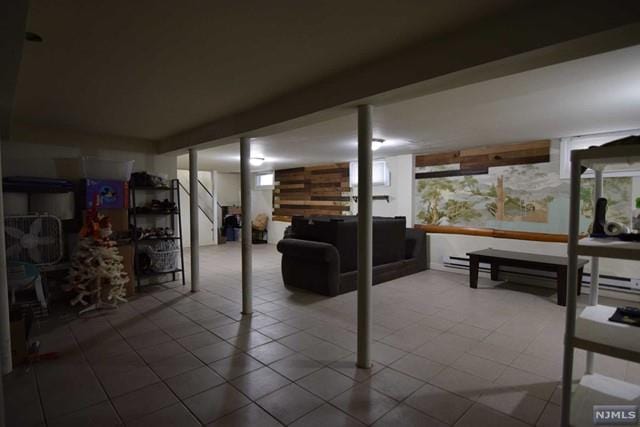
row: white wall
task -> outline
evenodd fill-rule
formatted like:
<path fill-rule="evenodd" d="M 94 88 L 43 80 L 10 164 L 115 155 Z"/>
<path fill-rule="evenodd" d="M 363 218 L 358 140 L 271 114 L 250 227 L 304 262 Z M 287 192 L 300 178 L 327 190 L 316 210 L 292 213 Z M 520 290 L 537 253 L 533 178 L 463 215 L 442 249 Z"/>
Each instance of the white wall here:
<path fill-rule="evenodd" d="M 268 218 L 267 231 L 267 241 L 270 243 L 277 243 L 277 241 L 273 227 L 272 215 L 273 207 L 273 188 L 256 188 L 256 174 L 252 174 L 251 178 L 252 178 L 251 204 L 253 219 L 259 214 L 262 213 L 266 214 Z"/>
<path fill-rule="evenodd" d="M 20 215 L 25 215 L 29 213 L 29 198 L 28 194 L 24 193 L 15 193 L 3 192 L 3 207 L 5 216 Z"/>
<path fill-rule="evenodd" d="M 84 145 L 79 144 L 79 140 L 83 135 L 69 132 L 63 133 L 73 139 L 74 145 L 64 145 L 47 142 L 40 143 L 21 140 L 10 140 L 2 143 L 2 176 L 24 176 L 54 178 L 61 178 L 76 180 L 83 178 L 83 170 L 81 166 L 81 156 L 88 155 L 111 160 L 134 160 L 133 171 L 145 171 L 171 179 L 176 177 L 176 157 L 167 155 L 157 155 L 150 151 L 140 151 L 146 147 L 140 143 L 132 145 L 134 149 L 139 151 L 128 151 L 120 148 L 116 149 L 106 148 L 99 143 L 105 143 L 100 139 L 94 140 L 88 135 Z M 26 214 L 26 195 L 5 193 L 5 214 Z M 53 136 L 63 139 L 53 131 Z M 145 198 L 143 194 L 136 195 Z"/>
<path fill-rule="evenodd" d="M 269 244 L 275 244 L 283 238 L 285 228 L 291 224 L 287 222 L 275 221 L 272 220 L 273 204 L 273 188 L 256 188 L 256 173 L 251 176 L 253 181 L 252 190 L 252 209 L 254 218 L 259 213 L 266 213 L 269 219 L 267 230 L 268 232 L 268 238 L 267 240 Z"/>
<path fill-rule="evenodd" d="M 284 234 L 286 228 L 291 225 L 289 222 L 276 221 L 272 221 L 270 224 L 268 242 L 271 244 L 276 244 L 283 238 Z"/>
<path fill-rule="evenodd" d="M 373 216 L 405 216 L 407 220 L 407 227 L 412 226 L 413 210 L 413 169 L 414 160 L 413 155 L 409 154 L 385 158 L 390 174 L 390 186 L 374 186 L 373 195 L 390 195 L 390 202 L 379 200 L 373 201 Z M 272 189 L 255 189 L 255 175 L 253 175 L 252 207 L 254 216 L 260 212 L 267 213 L 269 217 L 268 236 L 268 242 L 274 244 L 281 240 L 284 234 L 284 230 L 291 224 L 287 222 L 272 221 L 273 194 Z M 351 200 L 351 214 L 357 214 L 357 203 Z M 357 187 L 352 189 L 352 196 L 357 196 Z"/>
<path fill-rule="evenodd" d="M 253 217 L 261 213 L 265 214 L 271 219 L 273 207 L 273 190 L 269 188 L 270 189 L 252 189 L 251 197 L 252 205 L 251 205 Z"/>
<path fill-rule="evenodd" d="M 384 158 L 387 164 L 390 176 L 389 186 L 373 186 L 373 195 L 385 195 L 389 196 L 389 202 L 382 200 L 373 200 L 373 216 L 380 216 L 390 217 L 399 216 L 405 216 L 407 220 L 407 227 L 412 226 L 413 222 L 413 172 L 414 158 L 412 154 Z M 357 204 L 352 197 L 351 206 L 351 214 L 357 214 Z M 351 191 L 352 196 L 357 196 L 357 187 L 353 187 Z"/>
<path fill-rule="evenodd" d="M 489 248 L 560 256 L 567 256 L 567 247 L 565 243 L 555 243 L 485 237 L 461 235 L 435 234 L 430 234 L 430 259 L 431 267 L 437 269 L 444 269 L 443 262 L 444 257 L 452 256 L 459 257 L 466 257 L 467 252 Z M 600 274 L 621 277 L 640 277 L 640 267 L 637 262 L 632 262 L 614 259 L 600 258 Z M 584 271 L 591 271 L 588 263 Z"/>
<path fill-rule="evenodd" d="M 442 234 L 431 234 L 429 245 L 431 267 L 437 269 L 446 269 L 443 264 L 443 258 L 448 257 L 466 257 L 467 252 L 488 248 L 547 254 L 561 256 L 567 256 L 566 244 L 507 239 L 501 239 L 473 236 Z M 407 226 L 412 226 L 414 217 L 414 203 L 415 198 L 414 187 L 414 176 L 415 172 L 413 155 L 403 155 L 385 158 L 390 172 L 390 186 L 374 186 L 373 195 L 390 195 L 390 203 L 378 200 L 373 202 L 373 215 L 378 216 L 407 216 Z M 640 264 L 636 262 L 610 259 L 602 259 L 600 263 L 601 274 L 622 277 L 640 277 Z M 640 196 L 640 179 L 633 179 L 633 198 Z M 351 202 L 352 213 L 357 213 L 357 203 Z M 352 195 L 357 195 L 357 188 L 353 188 Z M 460 270 L 449 270 L 451 271 L 468 273 Z M 589 265 L 584 269 L 589 272 Z"/>
<path fill-rule="evenodd" d="M 566 244 L 509 239 L 499 239 L 486 237 L 443 234 L 430 234 L 430 262 L 432 268 L 443 269 L 443 257 L 449 256 L 456 257 L 466 257 L 466 253 L 475 250 L 490 248 L 563 256 L 567 256 Z M 600 263 L 600 274 L 621 277 L 640 278 L 640 263 L 629 261 L 601 258 Z M 555 141 L 552 146 L 551 155 L 551 162 L 559 165 L 559 142 Z M 640 195 L 640 178 L 634 178 L 632 182 L 632 199 Z M 566 212 L 559 214 L 560 219 L 568 227 L 568 202 Z M 541 228 L 540 232 L 558 232 L 554 230 L 548 231 Z M 585 267 L 585 271 L 590 271 L 589 264 Z M 415 199 L 415 195 L 412 188 L 412 193 Z M 565 228 L 564 233 L 568 232 Z"/>
<path fill-rule="evenodd" d="M 176 178 L 176 157 L 136 151 L 115 150 L 106 148 L 92 147 L 88 142 L 87 147 L 56 145 L 44 143 L 10 141 L 2 143 L 2 176 L 28 176 L 56 178 L 78 179 L 83 177 L 82 172 L 80 157 L 86 155 L 115 160 L 135 160 L 133 171 L 145 171 L 171 178 Z"/>
<path fill-rule="evenodd" d="M 216 171 L 212 171 L 212 180 L 214 199 L 214 206 L 216 226 L 217 230 L 215 232 L 217 233 L 223 222 L 222 212 L 220 206 L 240 206 L 241 202 L 240 190 L 241 191 L 240 173 L 223 173 Z M 217 236 L 213 237 L 217 240 Z"/>
<path fill-rule="evenodd" d="M 213 183 L 217 190 L 218 203 L 223 206 L 240 206 L 241 202 L 240 195 L 240 174 L 236 173 L 223 173 L 217 172 L 215 175 L 216 182 Z"/>
<path fill-rule="evenodd" d="M 390 195 L 390 202 L 378 200 L 373 202 L 373 216 L 405 216 L 407 220 L 407 226 L 412 226 L 413 210 L 413 155 L 409 154 L 385 158 L 390 174 L 390 186 L 377 186 L 373 188 L 373 195 Z M 285 230 L 291 223 L 272 220 L 273 194 L 272 189 L 255 189 L 255 173 L 252 177 L 252 207 L 254 216 L 259 213 L 267 213 L 269 218 L 268 235 L 268 242 L 274 244 L 281 240 Z M 351 210 L 352 214 L 357 214 L 357 203 L 351 200 Z M 357 188 L 352 188 L 352 196 L 357 195 Z M 218 191 L 222 187 L 218 186 Z"/>
<path fill-rule="evenodd" d="M 190 218 L 190 195 L 185 191 L 181 191 L 181 207 L 182 225 L 183 245 L 188 248 L 191 244 L 190 237 L 190 229 L 191 225 Z M 214 232 L 212 223 L 202 211 L 198 209 L 199 227 L 199 246 L 203 246 L 215 244 Z M 198 171 L 198 178 L 205 186 L 209 191 L 213 191 L 212 182 L 212 173 L 208 171 Z M 177 170 L 178 178 L 184 187 L 189 189 L 189 170 Z M 208 204 L 212 206 L 212 201 Z M 198 201 L 202 204 L 203 200 Z"/>

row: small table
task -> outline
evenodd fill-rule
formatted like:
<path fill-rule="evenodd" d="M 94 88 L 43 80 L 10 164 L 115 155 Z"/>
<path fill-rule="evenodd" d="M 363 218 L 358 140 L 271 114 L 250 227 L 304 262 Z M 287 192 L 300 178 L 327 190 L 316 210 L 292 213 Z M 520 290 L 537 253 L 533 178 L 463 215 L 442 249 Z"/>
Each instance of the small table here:
<path fill-rule="evenodd" d="M 557 305 L 566 306 L 567 282 L 567 270 L 568 258 L 566 257 L 543 255 L 493 249 L 492 248 L 467 253 L 470 260 L 470 288 L 477 288 L 479 268 L 479 263 L 483 262 L 491 264 L 491 280 L 498 280 L 498 275 L 500 270 L 500 266 L 506 266 L 523 268 L 546 271 L 556 272 L 557 276 Z M 581 286 L 584 266 L 589 260 L 578 258 L 578 296 L 581 292 Z"/>

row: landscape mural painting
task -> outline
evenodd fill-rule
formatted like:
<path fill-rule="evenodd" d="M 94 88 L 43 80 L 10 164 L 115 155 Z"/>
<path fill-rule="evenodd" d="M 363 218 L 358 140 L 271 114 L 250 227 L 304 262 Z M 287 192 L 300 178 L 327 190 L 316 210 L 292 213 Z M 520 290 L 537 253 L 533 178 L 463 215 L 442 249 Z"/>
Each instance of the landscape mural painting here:
<path fill-rule="evenodd" d="M 418 179 L 416 183 L 417 219 L 418 223 L 492 228 L 553 233 L 566 233 L 568 229 L 569 181 L 560 179 L 558 163 L 554 162 L 496 167 L 489 168 L 488 174 Z M 604 194 L 608 199 L 607 219 L 627 224 L 630 222 L 632 177 L 613 177 L 604 179 Z M 581 193 L 581 231 L 587 231 L 592 213 L 593 179 L 585 178 Z M 421 168 L 416 172 L 430 172 L 455 169 L 450 165 Z"/>

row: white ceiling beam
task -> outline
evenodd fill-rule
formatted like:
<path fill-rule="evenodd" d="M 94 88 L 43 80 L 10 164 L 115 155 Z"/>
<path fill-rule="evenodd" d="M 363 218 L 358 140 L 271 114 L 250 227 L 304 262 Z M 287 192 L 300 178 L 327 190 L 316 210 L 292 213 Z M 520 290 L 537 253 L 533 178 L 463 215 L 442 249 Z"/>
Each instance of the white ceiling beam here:
<path fill-rule="evenodd" d="M 459 32 L 406 49 L 393 55 L 333 76 L 301 89 L 293 91 L 264 104 L 217 120 L 157 142 L 156 146 L 159 153 L 182 151 L 191 146 L 213 146 L 227 144 L 229 138 L 248 133 L 254 136 L 271 134 L 335 117 L 348 112 L 350 108 L 360 103 L 382 104 L 449 89 L 473 83 L 634 45 L 640 44 L 640 8 L 636 2 L 625 0 L 605 2 L 594 0 L 576 2 L 534 2 L 529 7 L 488 20 Z"/>
<path fill-rule="evenodd" d="M 39 144 L 47 144 L 82 148 L 86 154 L 103 149 L 116 150 L 136 152 L 154 154 L 156 151 L 152 140 L 116 135 L 108 135 L 80 130 L 63 128 L 29 123 L 22 121 L 13 120 L 11 129 L 10 140 L 16 142 L 27 142 Z"/>

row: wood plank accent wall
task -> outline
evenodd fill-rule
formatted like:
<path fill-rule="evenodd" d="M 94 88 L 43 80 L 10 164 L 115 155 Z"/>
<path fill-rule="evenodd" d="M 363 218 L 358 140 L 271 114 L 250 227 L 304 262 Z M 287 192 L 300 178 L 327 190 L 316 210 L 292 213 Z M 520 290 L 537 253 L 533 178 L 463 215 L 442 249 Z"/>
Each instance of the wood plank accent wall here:
<path fill-rule="evenodd" d="M 549 162 L 550 141 L 547 140 L 529 142 L 512 144 L 505 144 L 432 154 L 417 155 L 415 162 L 416 167 L 420 167 L 460 163 L 460 172 L 456 173 L 459 175 L 465 175 L 464 171 L 481 171 L 486 170 L 490 167 L 512 165 Z"/>
<path fill-rule="evenodd" d="M 290 221 L 292 216 L 301 215 L 305 216 L 316 215 L 348 215 L 350 211 L 350 200 L 349 163 L 341 163 L 281 170 L 276 170 L 274 178 L 273 207 L 273 220 L 280 221 Z"/>

